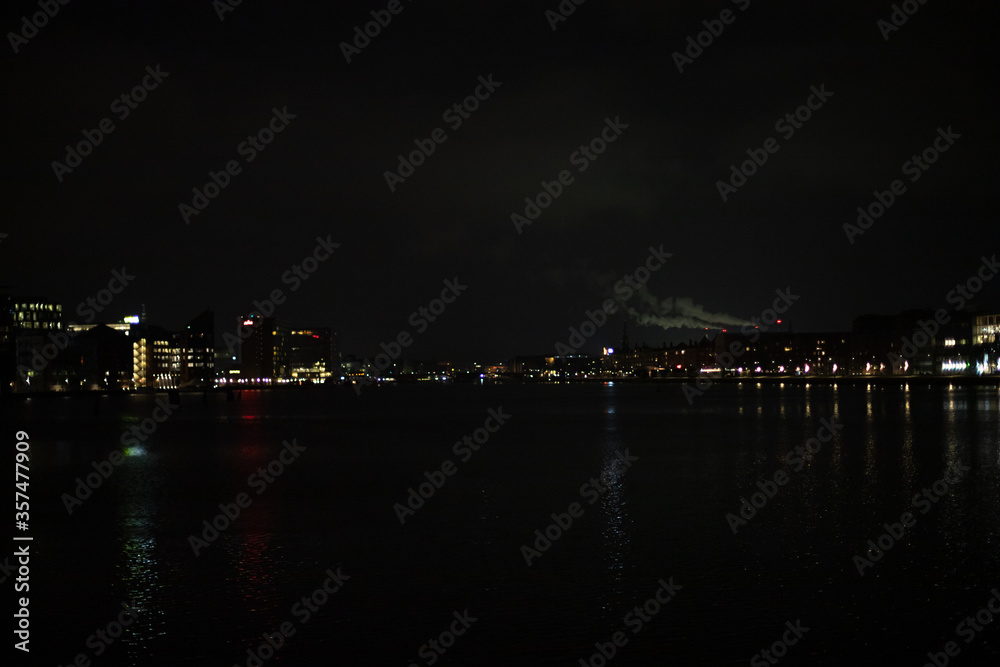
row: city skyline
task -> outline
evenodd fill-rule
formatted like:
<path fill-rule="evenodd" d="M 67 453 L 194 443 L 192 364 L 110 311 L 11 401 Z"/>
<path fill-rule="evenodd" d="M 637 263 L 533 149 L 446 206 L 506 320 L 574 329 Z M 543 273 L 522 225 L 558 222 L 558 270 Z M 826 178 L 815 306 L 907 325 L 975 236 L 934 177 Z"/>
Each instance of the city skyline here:
<path fill-rule="evenodd" d="M 3 391 L 135 390 L 224 387 L 239 384 L 326 383 L 356 385 L 356 390 L 374 382 L 412 379 L 497 381 L 502 380 L 676 379 L 732 377 L 968 376 L 995 375 L 1000 367 L 1000 310 L 984 311 L 972 305 L 965 290 L 956 291 L 956 309 L 913 309 L 890 315 L 863 314 L 854 318 L 850 331 L 796 332 L 785 318 L 799 298 L 789 291 L 778 290 L 771 306 L 738 327 L 707 328 L 685 342 L 652 344 L 630 338 L 626 323 L 617 342 L 592 351 L 595 340 L 607 340 L 610 317 L 630 295 L 626 293 L 594 310 L 549 352 L 522 351 L 505 359 L 482 355 L 474 363 L 449 357 L 433 359 L 409 354 L 414 337 L 406 330 L 368 355 L 341 350 L 341 331 L 327 327 L 306 327 L 274 317 L 274 307 L 257 303 L 262 309 L 236 319 L 235 329 L 218 336 L 214 311 L 204 310 L 179 329 L 169 330 L 147 319 L 146 309 L 115 322 L 75 323 L 64 318 L 63 304 L 6 298 L 0 309 L 0 351 L 3 357 Z M 456 301 L 461 285 L 451 283 L 441 294 Z M 100 300 L 85 305 L 100 308 Z"/>
<path fill-rule="evenodd" d="M 801 297 L 788 288 L 775 290 L 772 306 L 749 318 L 709 313 L 686 299 L 672 299 L 661 302 L 649 294 L 646 283 L 671 255 L 651 246 L 646 263 L 616 282 L 608 298 L 599 307 L 586 310 L 577 325 L 570 325 L 562 337 L 551 345 L 556 356 L 592 352 L 615 345 L 614 324 L 633 324 L 636 342 L 666 345 L 693 341 L 709 332 L 726 332 L 728 327 L 747 335 L 751 326 L 762 325 L 763 330 L 780 325 L 788 332 L 795 330 L 795 305 Z M 122 312 L 121 296 L 135 276 L 123 267 L 113 271 L 106 287 L 63 312 L 63 326 L 96 323 L 108 324 L 147 321 L 147 304 L 143 302 L 129 315 L 111 318 L 111 313 Z M 326 256 L 302 267 L 297 264 L 283 274 L 283 283 L 291 286 L 289 290 L 276 288 L 231 319 L 231 327 L 220 321 L 214 327 L 214 336 L 231 349 L 239 345 L 242 327 L 248 317 L 274 317 L 280 322 L 291 323 L 280 314 L 290 292 L 296 291 L 330 254 L 324 251 Z M 379 342 L 365 341 L 356 349 L 342 351 L 349 357 L 366 358 L 386 349 L 387 344 L 407 348 L 457 301 L 468 286 L 456 281 L 445 280 L 440 296 L 411 313 L 407 323 L 415 328 L 413 334 L 406 327 Z M 996 258 L 983 255 L 972 274 L 948 291 L 938 303 L 938 312 L 972 315 L 1000 310 L 997 299 L 990 293 L 989 284 L 1000 268 Z M 454 355 L 450 349 L 442 357 L 465 363 L 486 359 L 496 364 L 524 352 L 519 350 L 505 356 L 482 348 L 468 356 Z M 888 313 L 858 313 L 851 319 L 852 327 L 859 318 L 934 309 L 925 304 Z M 330 250 L 339 246 L 317 236 L 316 257 L 320 249 Z M 36 296 L 27 297 L 21 295 L 20 300 L 53 301 Z M 581 337 L 577 326 L 591 328 L 590 332 Z M 850 327 L 824 330 L 833 333 L 850 331 Z M 573 337 L 582 338 L 578 344 L 566 345 Z M 339 337 L 345 333 L 341 327 L 333 327 Z M 17 295 L 7 295 L 7 299 L 17 300 Z M 319 324 L 313 317 L 310 326 Z M 811 331 L 800 327 L 799 332 Z"/>

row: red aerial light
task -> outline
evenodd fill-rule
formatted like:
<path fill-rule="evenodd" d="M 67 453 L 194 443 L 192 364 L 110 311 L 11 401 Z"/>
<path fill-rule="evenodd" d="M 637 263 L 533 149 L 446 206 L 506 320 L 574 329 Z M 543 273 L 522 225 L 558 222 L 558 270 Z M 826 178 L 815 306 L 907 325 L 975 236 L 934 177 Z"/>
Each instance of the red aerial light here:
<path fill-rule="evenodd" d="M 778 324 L 782 323 L 782 320 L 778 319 L 777 322 Z"/>

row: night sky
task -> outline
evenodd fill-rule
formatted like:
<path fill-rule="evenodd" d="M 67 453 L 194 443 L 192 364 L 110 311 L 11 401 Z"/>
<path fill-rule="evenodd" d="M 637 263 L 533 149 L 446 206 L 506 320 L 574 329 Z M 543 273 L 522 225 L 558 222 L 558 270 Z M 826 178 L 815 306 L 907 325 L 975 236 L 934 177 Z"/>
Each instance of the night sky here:
<path fill-rule="evenodd" d="M 522 354 L 547 354 L 612 293 L 614 282 L 645 262 L 651 245 L 673 254 L 629 305 L 669 322 L 738 323 L 763 311 L 785 287 L 800 297 L 787 315 L 797 331 L 848 330 L 856 315 L 946 306 L 945 295 L 996 251 L 997 112 L 994 4 L 929 0 L 885 39 L 876 22 L 891 19 L 891 2 L 584 2 L 553 30 L 545 14 L 560 2 L 402 2 L 386 27 L 347 62 L 341 46 L 389 2 L 281 3 L 246 0 L 219 19 L 220 2 L 81 2 L 69 2 L 15 52 L 8 33 L 2 48 L 5 100 L 0 280 L 7 293 L 55 298 L 72 311 L 124 266 L 135 278 L 97 321 L 115 321 L 146 306 L 150 322 L 176 329 L 205 308 L 214 308 L 220 331 L 276 288 L 288 298 L 274 313 L 296 326 L 333 326 L 342 332 L 342 351 L 366 358 L 404 329 L 415 336 L 404 356 L 487 362 Z M 852 245 L 843 227 L 897 178 L 907 189 Z M 771 137 L 779 149 L 724 202 L 716 184 Z M 242 171 L 187 224 L 179 208 L 233 159 Z M 391 192 L 384 175 L 439 127 L 448 138 Z M 511 218 L 565 169 L 574 179 L 520 234 Z M 455 278 L 468 288 L 422 333 L 408 319 Z M 340 245 L 295 292 L 281 276 L 315 249 L 318 235 Z M 107 117 L 115 126 L 78 166 L 57 176 L 52 166 Z M 914 182 L 902 166 L 950 127 L 959 138 Z M 732 20 L 680 73 L 673 57 L 725 9 Z M 607 118 L 628 125 L 583 172 L 571 156 L 605 129 Z M 275 108 L 295 117 L 249 162 L 240 144 L 269 124 Z M 774 123 L 807 102 L 813 87 L 832 93 L 790 137 Z M 442 115 L 476 91 L 480 77 L 500 83 L 458 127 Z M 694 330 L 639 325 L 630 320 L 632 342 L 687 340 Z M 121 98 L 158 67 L 167 74 L 125 118 Z M 3 9 L 3 32 L 22 31 L 22 17 L 39 11 L 35 2 L 18 0 Z M 618 312 L 583 348 L 593 353 L 620 340 L 623 315 Z M 995 303 L 999 285 L 987 283 L 982 303 Z"/>

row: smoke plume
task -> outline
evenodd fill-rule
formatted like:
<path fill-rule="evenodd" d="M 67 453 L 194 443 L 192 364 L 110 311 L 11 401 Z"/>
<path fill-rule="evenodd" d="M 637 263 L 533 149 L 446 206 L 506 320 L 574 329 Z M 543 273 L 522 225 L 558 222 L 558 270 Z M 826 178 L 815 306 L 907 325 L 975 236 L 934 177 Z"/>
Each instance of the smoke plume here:
<path fill-rule="evenodd" d="M 707 311 L 704 307 L 694 303 L 692 299 L 687 297 L 672 297 L 661 300 L 642 287 L 630 302 L 625 304 L 625 310 L 639 326 L 659 326 L 665 329 L 678 328 L 707 328 L 714 329 L 752 324 L 747 320 L 722 313 L 714 313 Z"/>

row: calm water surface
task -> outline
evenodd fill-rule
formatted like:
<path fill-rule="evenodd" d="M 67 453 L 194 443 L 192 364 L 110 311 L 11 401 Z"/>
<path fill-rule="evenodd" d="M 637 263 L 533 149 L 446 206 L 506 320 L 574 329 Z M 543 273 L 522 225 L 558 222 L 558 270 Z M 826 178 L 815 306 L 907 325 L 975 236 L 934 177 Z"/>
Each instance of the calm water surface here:
<path fill-rule="evenodd" d="M 32 442 L 31 664 L 69 664 L 82 652 L 96 665 L 248 665 L 248 653 L 284 623 L 295 630 L 263 665 L 429 665 L 551 665 L 603 664 L 594 646 L 625 638 L 608 665 L 746 665 L 798 621 L 809 630 L 780 660 L 781 665 L 922 665 L 949 640 L 959 643 L 958 665 L 998 664 L 1000 620 L 959 636 L 956 625 L 983 608 L 1000 582 L 1000 394 L 996 387 L 749 384 L 716 385 L 689 405 L 677 385 L 406 386 L 334 391 L 244 392 L 240 401 L 226 402 L 224 395 L 182 394 L 180 407 L 69 515 L 63 497 L 120 443 L 121 434 L 153 412 L 153 396 L 94 398 L 41 398 L 2 404 L 4 438 L 23 428 Z M 440 488 L 402 525 L 394 507 L 448 459 L 456 467 Z M 252 502 L 196 556 L 188 538 L 244 492 Z M 788 479 L 734 535 L 727 517 L 780 470 Z M 917 521 L 860 575 L 854 560 L 909 510 Z M 528 564 L 521 550 L 576 501 L 579 517 Z M 492 407 L 511 416 L 476 452 L 453 453 L 453 444 L 483 426 Z M 806 463 L 789 465 L 783 455 L 816 435 L 823 419 L 843 427 Z M 138 608 L 138 619 L 109 646 L 89 637 L 115 620 L 125 601 Z M 274 460 L 292 438 L 304 450 L 269 483 L 247 479 Z M 307 615 L 302 605 L 337 568 L 350 579 Z M 465 611 L 476 621 L 437 654 L 429 646 Z M 671 579 L 678 586 L 668 604 L 650 603 L 641 622 L 634 613 Z M 635 459 L 626 470 L 617 464 L 626 453 Z M 926 486 L 931 499 L 912 504 Z"/>

